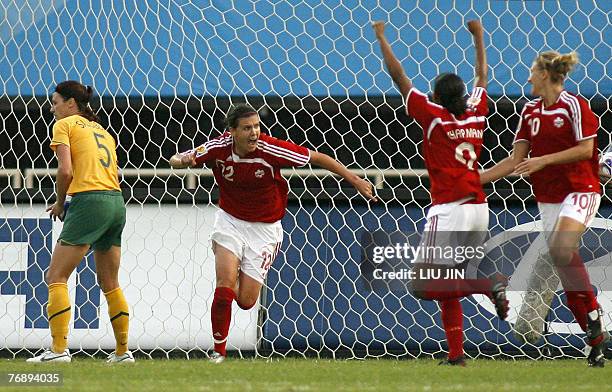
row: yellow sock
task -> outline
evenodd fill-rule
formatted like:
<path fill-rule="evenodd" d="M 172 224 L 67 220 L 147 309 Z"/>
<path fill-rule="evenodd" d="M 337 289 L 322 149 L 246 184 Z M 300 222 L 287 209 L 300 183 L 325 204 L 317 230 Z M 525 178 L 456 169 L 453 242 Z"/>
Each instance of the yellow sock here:
<path fill-rule="evenodd" d="M 51 335 L 53 340 L 52 349 L 55 353 L 63 353 L 67 346 L 67 337 L 69 329 L 69 324 L 71 316 L 71 307 L 67 284 L 65 283 L 54 283 L 49 285 L 49 293 L 47 311 Z"/>
<path fill-rule="evenodd" d="M 108 310 L 116 341 L 116 355 L 123 355 L 128 349 L 129 310 L 128 305 L 122 292 L 121 288 L 117 288 L 106 293 L 105 294 L 108 305 Z"/>

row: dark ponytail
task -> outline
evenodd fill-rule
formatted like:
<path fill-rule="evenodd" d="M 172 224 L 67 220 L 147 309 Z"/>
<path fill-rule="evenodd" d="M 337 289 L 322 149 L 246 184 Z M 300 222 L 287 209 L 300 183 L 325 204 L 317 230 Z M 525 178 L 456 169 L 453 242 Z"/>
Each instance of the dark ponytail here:
<path fill-rule="evenodd" d="M 78 108 L 79 114 L 90 121 L 100 123 L 100 119 L 92 109 L 89 103 L 93 93 L 93 88 L 90 86 L 86 86 L 77 81 L 70 80 L 59 83 L 55 88 L 55 92 L 62 96 L 66 100 L 74 98 Z"/>
<path fill-rule="evenodd" d="M 467 108 L 465 85 L 462 79 L 458 75 L 451 73 L 444 73 L 436 76 L 434 87 L 434 93 L 439 103 L 451 113 L 456 116 L 464 114 Z"/>

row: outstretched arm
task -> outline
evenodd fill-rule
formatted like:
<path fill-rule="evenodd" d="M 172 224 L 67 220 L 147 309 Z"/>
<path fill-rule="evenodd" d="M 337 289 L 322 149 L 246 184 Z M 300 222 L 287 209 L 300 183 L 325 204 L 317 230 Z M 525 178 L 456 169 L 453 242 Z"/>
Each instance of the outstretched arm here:
<path fill-rule="evenodd" d="M 406 75 L 400 63 L 394 54 L 389 43 L 384 34 L 385 25 L 383 21 L 377 21 L 372 24 L 372 26 L 376 34 L 376 37 L 379 42 L 386 67 L 392 79 L 399 89 L 403 97 L 407 96 L 412 87 L 412 82 Z"/>
<path fill-rule="evenodd" d="M 521 160 L 514 169 L 517 174 L 531 174 L 551 165 L 555 165 L 571 163 L 583 160 L 587 160 L 592 157 L 594 149 L 594 138 L 581 141 L 575 146 L 565 150 L 550 154 Z"/>
<path fill-rule="evenodd" d="M 377 201 L 377 199 L 373 193 L 373 188 L 372 184 L 349 171 L 345 166 L 336 160 L 325 154 L 310 150 L 310 163 L 330 171 L 340 176 L 351 184 L 365 197 L 373 201 Z"/>
<path fill-rule="evenodd" d="M 526 158 L 528 154 L 530 146 L 528 142 L 521 141 L 515 143 L 513 149 L 512 154 L 495 165 L 493 167 L 486 170 L 480 174 L 480 180 L 481 184 L 486 184 L 508 175 L 514 171 L 516 166 Z"/>
<path fill-rule="evenodd" d="M 467 23 L 468 29 L 473 37 L 476 55 L 475 62 L 475 76 L 474 87 L 481 87 L 486 89 L 488 82 L 488 68 L 485 48 L 484 47 L 484 30 L 480 20 L 472 20 Z"/>
<path fill-rule="evenodd" d="M 184 154 L 178 153 L 171 157 L 169 161 L 171 167 L 177 169 L 181 169 L 189 167 L 192 167 L 196 165 L 196 155 L 195 151 L 189 154 Z"/>

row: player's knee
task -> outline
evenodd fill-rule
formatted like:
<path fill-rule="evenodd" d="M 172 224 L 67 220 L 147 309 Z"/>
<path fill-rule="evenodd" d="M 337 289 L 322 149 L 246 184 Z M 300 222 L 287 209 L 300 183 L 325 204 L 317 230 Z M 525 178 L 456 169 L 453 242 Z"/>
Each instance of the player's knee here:
<path fill-rule="evenodd" d="M 244 290 L 244 287 L 238 290 L 236 301 L 239 307 L 244 310 L 248 310 L 252 308 L 256 304 L 259 297 L 259 290 L 255 291 L 256 290 Z"/>
<path fill-rule="evenodd" d="M 119 287 L 119 283 L 117 279 L 111 279 L 104 277 L 98 277 L 97 281 L 100 288 L 103 293 L 106 293 L 118 287 Z"/>
<path fill-rule="evenodd" d="M 45 280 L 48 285 L 50 284 L 59 283 L 66 283 L 68 279 L 68 276 L 63 276 L 56 271 L 51 269 L 50 269 L 46 272 L 45 276 Z"/>
<path fill-rule="evenodd" d="M 573 249 L 563 246 L 551 246 L 549 250 L 550 251 L 550 255 L 555 265 L 565 265 L 569 264 L 573 255 Z"/>
<path fill-rule="evenodd" d="M 221 277 L 217 277 L 216 283 L 216 287 L 222 287 L 235 288 L 237 283 L 236 279 L 227 278 Z"/>
<path fill-rule="evenodd" d="M 236 288 L 238 281 L 238 274 L 233 272 L 229 269 L 218 269 L 216 275 L 216 287 L 221 287 Z"/>
<path fill-rule="evenodd" d="M 236 301 L 239 307 L 244 310 L 248 310 L 254 307 L 257 302 L 257 300 L 253 300 L 247 299 L 246 301 L 244 300 L 239 299 Z"/>

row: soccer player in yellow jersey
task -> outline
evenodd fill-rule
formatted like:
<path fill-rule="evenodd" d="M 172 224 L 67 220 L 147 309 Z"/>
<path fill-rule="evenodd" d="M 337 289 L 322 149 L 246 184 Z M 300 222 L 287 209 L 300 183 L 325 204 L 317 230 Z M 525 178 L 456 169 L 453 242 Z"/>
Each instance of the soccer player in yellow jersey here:
<path fill-rule="evenodd" d="M 101 125 L 98 118 L 89 105 L 92 88 L 75 81 L 65 81 L 57 85 L 53 94 L 51 111 L 55 117 L 51 147 L 55 152 L 58 160 L 56 191 L 56 202 L 47 209 L 53 219 L 59 218 L 65 222 L 54 251 L 46 277 L 49 289 L 47 312 L 53 342 L 51 348 L 27 362 L 71 362 L 71 356 L 67 346 L 67 340 L 71 311 L 67 282 L 71 274 L 91 248 L 93 249 L 98 281 L 107 301 L 110 318 L 116 340 L 116 351 L 109 356 L 108 362 L 135 362 L 127 346 L 129 319 L 128 306 L 118 282 L 118 275 L 121 252 L 121 236 L 125 224 L 126 210 L 119 184 L 115 140 Z M 72 195 L 69 210 L 64 210 L 66 195 Z"/>

